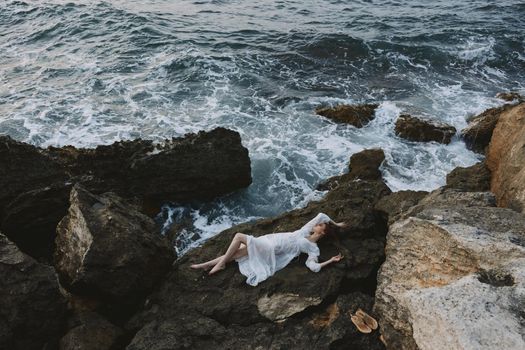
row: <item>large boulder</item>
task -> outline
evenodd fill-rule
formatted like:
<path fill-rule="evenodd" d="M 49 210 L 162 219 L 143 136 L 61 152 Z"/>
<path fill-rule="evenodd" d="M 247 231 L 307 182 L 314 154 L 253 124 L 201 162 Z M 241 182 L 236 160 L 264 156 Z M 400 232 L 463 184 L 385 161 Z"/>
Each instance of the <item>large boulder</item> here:
<path fill-rule="evenodd" d="M 69 290 L 79 295 L 94 297 L 103 301 L 117 315 L 130 313 L 136 305 L 166 273 L 174 258 L 174 252 L 161 235 L 156 233 L 154 221 L 140 212 L 134 207 L 116 195 L 109 193 L 100 196 L 92 194 L 77 184 L 71 191 L 69 212 L 58 224 L 56 241 L 55 266 L 59 274 L 61 283 Z"/>
<path fill-rule="evenodd" d="M 509 207 L 521 212 L 525 212 L 525 103 L 521 103 L 508 109 L 500 115 L 499 119 L 493 133 L 488 149 L 486 162 L 488 167 L 492 173 L 491 184 L 491 191 L 496 195 L 498 206 Z"/>
<path fill-rule="evenodd" d="M 383 150 L 378 148 L 373 148 L 371 149 L 366 149 L 351 156 L 348 168 L 348 173 L 331 177 L 318 185 L 316 189 L 322 191 L 331 190 L 338 186 L 339 183 L 342 183 L 357 179 L 373 181 L 374 180 L 381 180 L 382 174 L 380 168 L 384 161 L 385 157 Z"/>
<path fill-rule="evenodd" d="M 430 205 L 413 216 L 392 225 L 387 235 L 386 260 L 379 272 L 374 311 L 379 315 L 381 332 L 389 349 L 510 349 L 521 349 L 525 348 L 523 321 L 520 311 L 525 309 L 525 247 L 525 217 L 511 210 L 488 206 L 482 198 L 476 206 L 471 192 L 457 192 L 454 200 L 446 207 L 443 202 L 434 207 Z M 457 197 L 462 195 L 470 198 L 462 202 Z M 473 206 L 464 206 L 457 203 L 469 203 Z"/>
<path fill-rule="evenodd" d="M 66 302 L 60 291 L 58 282 L 55 272 L 52 267 L 39 263 L 29 256 L 21 252 L 13 242 L 9 241 L 7 237 L 0 233 L 0 277 L 2 281 L 0 285 L 0 349 L 24 350 L 50 348 L 55 348 L 66 320 Z"/>
<path fill-rule="evenodd" d="M 452 188 L 464 191 L 477 192 L 484 192 L 490 190 L 491 173 L 484 162 L 480 162 L 468 167 L 458 167 L 452 170 L 446 177 L 446 188 Z"/>
<path fill-rule="evenodd" d="M 340 183 L 321 200 L 275 217 L 237 225 L 208 240 L 204 245 L 189 252 L 178 260 L 158 291 L 148 297 L 149 302 L 142 312 L 134 316 L 127 326 L 128 332 L 138 331 L 127 349 L 159 349 L 169 343 L 175 348 L 193 347 L 225 349 L 231 347 L 252 349 L 261 348 L 284 348 L 299 349 L 313 346 L 319 349 L 344 348 L 346 344 L 360 344 L 365 348 L 376 349 L 383 348 L 376 334 L 366 336 L 357 332 L 349 320 L 348 311 L 355 312 L 356 306 L 368 307 L 373 301 L 369 298 L 354 300 L 352 294 L 341 308 L 341 323 L 337 329 L 321 326 L 317 313 L 328 314 L 335 300 L 343 300 L 345 294 L 359 291 L 370 296 L 374 294 L 377 269 L 384 259 L 384 238 L 387 228 L 385 218 L 373 208 L 378 200 L 391 192 L 382 180 L 351 180 Z M 247 285 L 244 276 L 240 274 L 236 263 L 232 263 L 216 275 L 210 276 L 205 272 L 190 269 L 191 264 L 208 260 L 224 252 L 236 232 L 242 232 L 256 236 L 276 232 L 283 232 L 298 229 L 319 212 L 324 212 L 337 221 L 347 221 L 349 228 L 339 233 L 339 240 L 319 241 L 322 261 L 340 252 L 346 257 L 340 263 L 330 265 L 316 274 L 305 267 L 305 256 L 301 256 L 273 276 L 254 287 Z"/>
<path fill-rule="evenodd" d="M 429 121 L 406 114 L 402 114 L 398 118 L 395 125 L 395 134 L 410 141 L 427 142 L 433 141 L 446 144 L 450 143 L 451 139 L 456 134 L 456 129 L 452 126 L 446 124 L 433 121 Z"/>
<path fill-rule="evenodd" d="M 39 148 L 13 140 L 7 136 L 0 136 L 0 186 L 5 190 L 0 193 L 0 228 L 25 252 L 36 257 L 50 260 L 53 249 L 54 232 L 58 222 L 66 214 L 70 189 L 73 183 L 80 183 L 91 192 L 98 194 L 110 191 L 128 199 L 136 199 L 141 203 L 143 211 L 150 215 L 158 214 L 159 206 L 163 201 L 182 201 L 210 199 L 249 185 L 251 181 L 251 168 L 247 149 L 242 146 L 240 136 L 237 132 L 222 128 L 217 128 L 208 132 L 203 131 L 155 144 L 147 140 L 123 141 L 90 149 L 79 149 L 72 146 Z"/>
<path fill-rule="evenodd" d="M 379 104 L 362 104 L 360 105 L 339 105 L 335 107 L 325 107 L 316 109 L 316 114 L 323 116 L 337 122 L 350 124 L 358 128 L 362 127 L 369 123 L 375 116 L 375 111 Z"/>
<path fill-rule="evenodd" d="M 480 153 L 484 153 L 486 148 L 489 144 L 492 136 L 493 131 L 498 121 L 500 114 L 513 106 L 509 104 L 507 104 L 502 106 L 488 109 L 476 116 L 469 118 L 467 127 L 461 131 L 461 135 L 466 144 L 467 148 Z"/>

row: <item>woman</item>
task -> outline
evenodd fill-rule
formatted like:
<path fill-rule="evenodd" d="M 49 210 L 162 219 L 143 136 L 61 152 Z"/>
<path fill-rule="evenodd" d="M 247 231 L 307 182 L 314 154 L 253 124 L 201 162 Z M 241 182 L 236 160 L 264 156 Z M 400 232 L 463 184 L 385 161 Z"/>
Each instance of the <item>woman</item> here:
<path fill-rule="evenodd" d="M 215 259 L 199 264 L 190 265 L 196 269 L 211 269 L 210 275 L 215 273 L 225 268 L 227 262 L 234 260 L 238 262 L 240 272 L 247 277 L 246 283 L 253 286 L 273 275 L 277 271 L 285 267 L 290 261 L 301 253 L 309 254 L 305 265 L 316 273 L 323 267 L 331 263 L 340 261 L 343 257 L 340 253 L 326 261 L 319 263 L 318 258 L 320 252 L 316 242 L 327 234 L 333 233 L 335 227 L 346 227 L 345 223 L 336 223 L 324 213 L 320 213 L 297 231 L 274 233 L 257 237 L 237 232 L 225 254 Z"/>

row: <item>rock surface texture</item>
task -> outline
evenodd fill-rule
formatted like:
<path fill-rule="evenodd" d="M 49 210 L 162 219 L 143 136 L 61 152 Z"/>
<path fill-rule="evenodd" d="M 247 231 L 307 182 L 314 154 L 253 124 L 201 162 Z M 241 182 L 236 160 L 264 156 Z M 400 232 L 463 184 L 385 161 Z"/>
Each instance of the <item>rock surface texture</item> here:
<path fill-rule="evenodd" d="M 491 174 L 484 161 L 468 167 L 458 167 L 452 170 L 446 177 L 446 187 L 457 189 L 463 191 L 481 192 L 490 190 Z"/>
<path fill-rule="evenodd" d="M 461 131 L 461 135 L 469 149 L 481 153 L 485 153 L 485 148 L 489 145 L 492 135 L 494 129 L 501 113 L 512 107 L 512 105 L 507 104 L 502 106 L 488 109 L 478 115 L 468 119 L 468 126 Z"/>
<path fill-rule="evenodd" d="M 452 126 L 442 123 L 433 122 L 425 120 L 405 114 L 398 116 L 395 126 L 395 134 L 410 141 L 427 142 L 433 141 L 446 144 L 450 143 L 451 139 L 456 132 L 456 129 Z"/>
<path fill-rule="evenodd" d="M 508 207 L 521 212 L 525 212 L 525 103 L 521 103 L 508 109 L 500 115 L 499 119 L 493 133 L 492 138 L 487 153 L 487 166 L 492 171 L 491 190 L 496 196 L 497 200 L 499 206 Z"/>
<path fill-rule="evenodd" d="M 471 192 L 450 192 L 439 190 L 430 195 L 424 207 L 411 216 L 392 225 L 387 236 L 386 259 L 379 272 L 374 311 L 380 316 L 381 331 L 387 344 L 387 349 L 523 349 L 525 345 L 525 331 L 522 311 L 525 305 L 525 216 L 511 210 L 488 206 L 484 195 Z M 438 198 L 436 205 L 432 205 L 432 198 Z"/>
<path fill-rule="evenodd" d="M 75 319 L 70 321 L 72 323 L 72 327 L 64 337 L 62 337 L 59 343 L 59 350 L 114 350 L 123 348 L 125 344 L 121 344 L 123 334 L 123 330 L 109 322 L 94 312 L 84 312 L 75 316 Z"/>
<path fill-rule="evenodd" d="M 70 146 L 43 149 L 13 140 L 5 135 L 0 137 L 0 196 L 0 228 L 25 252 L 33 256 L 49 260 L 52 254 L 55 227 L 67 211 L 69 194 L 72 184 L 80 183 L 91 192 L 98 194 L 110 191 L 128 199 L 137 198 L 150 215 L 156 214 L 160 203 L 167 200 L 180 201 L 208 199 L 248 186 L 251 182 L 251 168 L 247 149 L 243 147 L 238 133 L 224 128 L 217 128 L 208 132 L 202 132 L 168 140 L 160 144 L 145 140 L 123 141 L 90 149 L 80 149 Z"/>
<path fill-rule="evenodd" d="M 350 315 L 360 307 L 369 312 L 373 301 L 377 268 L 383 261 L 386 220 L 373 208 L 378 200 L 391 192 L 382 180 L 352 180 L 341 182 L 319 202 L 311 202 L 306 208 L 293 210 L 277 217 L 239 225 L 225 231 L 210 239 L 201 247 L 191 251 L 178 260 L 158 291 L 148 297 L 148 306 L 129 321 L 126 327 L 129 332 L 136 333 L 127 349 L 161 349 L 167 346 L 174 349 L 190 348 L 295 349 L 377 349 L 383 348 L 377 331 L 371 334 L 360 334 L 350 321 Z M 335 240 L 320 241 L 321 262 L 340 252 L 346 257 L 340 262 L 326 267 L 316 274 L 305 266 L 305 255 L 301 256 L 271 277 L 255 287 L 247 285 L 235 262 L 230 263 L 224 270 L 210 277 L 205 271 L 188 268 L 191 264 L 208 260 L 224 252 L 236 232 L 258 235 L 298 229 L 319 212 L 324 212 L 337 221 L 349 222 L 348 229 L 339 233 L 339 242 Z"/>
<path fill-rule="evenodd" d="M 375 109 L 380 105 L 376 104 L 363 104 L 361 105 L 341 105 L 334 107 L 320 108 L 316 109 L 316 114 L 323 116 L 332 120 L 336 122 L 343 123 L 347 123 L 352 125 L 358 128 L 362 127 L 369 123 L 375 116 Z"/>
<path fill-rule="evenodd" d="M 42 349 L 46 346 L 50 348 L 55 348 L 66 319 L 66 302 L 60 292 L 57 277 L 52 267 L 39 263 L 19 250 L 13 242 L 9 241 L 7 237 L 0 233 L 0 274 L 1 278 L 0 289 L 0 349 L 26 350 L 37 349 Z"/>
<path fill-rule="evenodd" d="M 503 100 L 509 102 L 517 101 L 520 102 L 525 100 L 525 98 L 518 93 L 516 92 L 501 92 L 496 95 L 496 98 L 502 99 Z"/>
<path fill-rule="evenodd" d="M 173 250 L 160 234 L 156 234 L 155 224 L 152 219 L 143 214 L 116 195 L 109 193 L 99 196 L 90 193 L 76 184 L 71 191 L 70 200 L 71 204 L 67 214 L 60 222 L 57 228 L 55 259 L 55 266 L 59 274 L 61 283 L 69 290 L 79 295 L 94 297 L 107 303 L 112 309 L 111 314 L 126 313 L 133 311 L 133 307 L 159 280 L 168 270 L 174 258 Z"/>

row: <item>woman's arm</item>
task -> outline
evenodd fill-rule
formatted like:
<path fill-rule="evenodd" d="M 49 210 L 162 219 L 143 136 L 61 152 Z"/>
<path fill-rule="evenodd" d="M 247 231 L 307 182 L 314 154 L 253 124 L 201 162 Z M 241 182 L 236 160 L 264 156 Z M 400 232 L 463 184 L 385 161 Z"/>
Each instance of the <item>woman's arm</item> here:
<path fill-rule="evenodd" d="M 321 263 L 317 263 L 317 256 L 309 255 L 309 256 L 306 262 L 306 265 L 311 271 L 316 272 L 320 272 L 321 268 L 333 262 L 337 262 L 341 260 L 344 256 L 340 254 L 336 255 L 338 256 L 333 256 L 333 257 Z"/>

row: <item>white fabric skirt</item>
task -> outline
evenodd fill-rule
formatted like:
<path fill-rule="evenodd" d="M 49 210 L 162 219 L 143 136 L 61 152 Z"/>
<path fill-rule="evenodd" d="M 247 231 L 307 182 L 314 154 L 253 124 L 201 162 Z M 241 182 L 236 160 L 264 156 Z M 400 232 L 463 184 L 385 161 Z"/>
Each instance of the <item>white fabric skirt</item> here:
<path fill-rule="evenodd" d="M 247 277 L 246 283 L 252 286 L 256 286 L 259 283 L 265 280 L 276 272 L 284 267 L 297 255 L 294 248 L 290 244 L 289 237 L 289 233 L 283 234 L 272 234 L 255 237 L 251 235 L 247 235 L 247 255 L 236 260 L 239 265 L 239 269 L 242 274 Z"/>

